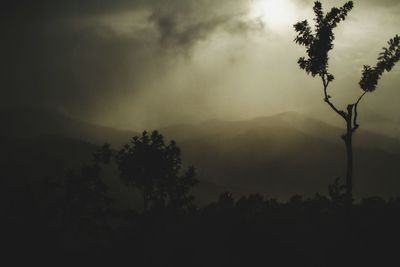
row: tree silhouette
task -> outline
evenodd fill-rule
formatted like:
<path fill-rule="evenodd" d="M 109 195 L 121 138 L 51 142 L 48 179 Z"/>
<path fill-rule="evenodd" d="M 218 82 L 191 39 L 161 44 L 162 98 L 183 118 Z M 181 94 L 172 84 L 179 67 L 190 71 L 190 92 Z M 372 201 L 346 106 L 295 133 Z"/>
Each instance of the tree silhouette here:
<path fill-rule="evenodd" d="M 145 130 L 141 137 L 135 136 L 131 143 L 126 145 L 118 154 L 116 158 L 120 174 L 120 176 L 127 185 L 134 186 L 138 188 L 142 191 L 144 212 L 148 211 L 149 208 L 161 208 L 168 207 L 177 210 L 185 209 L 190 206 L 194 198 L 189 192 L 192 187 L 198 183 L 195 177 L 195 169 L 191 165 L 184 174 L 180 173 L 182 165 L 181 155 L 181 151 L 174 141 L 170 141 L 169 145 L 165 144 L 163 136 L 156 131 L 153 132 L 149 135 Z"/>
<path fill-rule="evenodd" d="M 79 247 L 83 240 L 87 242 L 107 244 L 110 240 L 111 220 L 116 214 L 115 204 L 107 185 L 101 176 L 103 165 L 109 164 L 112 156 L 112 152 L 109 145 L 105 144 L 97 149 L 93 154 L 92 161 L 83 165 L 77 170 L 71 169 L 67 170 L 66 175 L 61 177 L 50 177 L 46 178 L 37 190 L 37 206 L 33 211 L 34 217 L 38 217 L 43 233 L 42 239 L 49 241 L 60 243 L 61 246 L 68 244 Z"/>
<path fill-rule="evenodd" d="M 346 149 L 347 162 L 346 167 L 346 205 L 351 206 L 353 199 L 353 147 L 352 143 L 353 135 L 359 127 L 358 120 L 358 107 L 361 101 L 367 93 L 372 92 L 376 89 L 379 80 L 385 71 L 389 72 L 400 59 L 400 37 L 397 35 L 388 42 L 388 47 L 383 48 L 383 52 L 380 53 L 377 64 L 373 67 L 366 65 L 363 70 L 361 80 L 359 84 L 363 92 L 356 101 L 347 105 L 346 110 L 339 109 L 332 101 L 328 91 L 329 84 L 334 80 L 334 75 L 329 72 L 329 53 L 334 47 L 333 42 L 335 38 L 333 31 L 339 23 L 345 20 L 348 14 L 353 8 L 353 2 L 349 1 L 340 8 L 333 7 L 328 13 L 324 14 L 321 3 L 316 1 L 313 8 L 315 15 L 315 31 L 313 32 L 307 20 L 301 21 L 294 25 L 297 35 L 294 41 L 298 44 L 306 48 L 307 57 L 301 57 L 298 61 L 300 68 L 306 71 L 307 74 L 311 74 L 313 77 L 318 76 L 321 78 L 323 86 L 324 100 L 330 107 L 334 111 L 346 122 L 346 131 L 342 136 Z"/>
<path fill-rule="evenodd" d="M 346 196 L 344 192 L 346 188 L 343 184 L 340 183 L 340 179 L 338 178 L 336 178 L 333 184 L 329 185 L 328 189 L 330 198 L 333 206 L 336 207 L 341 207 L 345 205 L 346 200 Z"/>
<path fill-rule="evenodd" d="M 61 201 L 60 207 L 64 214 L 62 216 L 73 225 L 77 225 L 84 231 L 91 235 L 104 235 L 109 227 L 108 220 L 114 212 L 114 201 L 110 196 L 108 187 L 101 178 L 102 164 L 109 164 L 112 156 L 110 145 L 106 144 L 97 149 L 93 154 L 93 158 L 91 163 L 82 165 L 78 174 L 73 170 L 67 171 L 66 176 L 62 184 L 58 184 L 57 188 L 62 190 Z"/>
<path fill-rule="evenodd" d="M 102 216 L 112 209 L 113 201 L 109 196 L 108 187 L 102 180 L 100 176 L 101 168 L 101 164 L 109 164 L 112 154 L 109 144 L 105 144 L 97 149 L 93 154 L 93 159 L 91 164 L 86 164 L 81 167 L 78 174 L 71 170 L 67 172 L 64 184 L 65 194 L 65 198 L 64 202 L 67 208 L 70 212 L 79 214 L 81 216 L 93 215 L 95 217 Z"/>

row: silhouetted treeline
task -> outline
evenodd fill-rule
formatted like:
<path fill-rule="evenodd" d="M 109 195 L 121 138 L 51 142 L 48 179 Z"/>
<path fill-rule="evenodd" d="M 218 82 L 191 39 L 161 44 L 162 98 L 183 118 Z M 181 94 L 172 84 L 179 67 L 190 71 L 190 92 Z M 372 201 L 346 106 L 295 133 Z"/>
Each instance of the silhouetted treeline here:
<path fill-rule="evenodd" d="M 76 198 L 38 204 L 38 200 L 29 196 L 11 211 L 7 211 L 3 228 L 7 235 L 2 235 L 8 250 L 16 254 L 16 259 L 28 255 L 44 259 L 56 256 L 61 260 L 65 257 L 79 261 L 82 257 L 89 258 L 94 261 L 111 260 L 119 261 L 123 259 L 132 261 L 134 266 L 342 266 L 343 259 L 348 256 L 346 248 L 350 247 L 355 266 L 390 266 L 381 264 L 385 262 L 399 262 L 398 254 L 400 235 L 400 198 L 387 201 L 378 197 L 370 197 L 353 206 L 352 229 L 351 241 L 345 236 L 346 230 L 344 209 L 328 197 L 318 195 L 308 200 L 296 195 L 284 204 L 255 194 L 235 200 L 229 193 L 225 193 L 216 201 L 202 208 L 193 208 L 177 215 L 167 209 L 150 210 L 146 213 L 129 210 L 111 210 L 109 199 L 93 194 L 87 198 L 79 196 L 78 191 Z"/>
<path fill-rule="evenodd" d="M 159 133 L 153 132 L 134 139 L 114 156 L 108 144 L 101 147 L 94 153 L 92 162 L 83 165 L 79 171 L 68 171 L 65 177 L 48 179 L 39 187 L 27 187 L 14 201 L 2 200 L 2 240 L 6 248 L 4 256 L 9 256 L 16 262 L 24 260 L 33 263 L 42 260 L 59 263 L 69 262 L 78 265 L 88 262 L 92 264 L 109 262 L 115 266 L 124 261 L 133 266 L 344 266 L 397 266 L 400 262 L 398 255 L 400 236 L 400 198 L 386 200 L 379 197 L 371 197 L 353 205 L 350 220 L 345 208 L 344 186 L 337 179 L 329 188 L 329 197 L 318 194 L 311 198 L 294 196 L 285 203 L 256 194 L 237 199 L 229 192 L 222 193 L 214 202 L 202 207 L 196 207 L 190 191 L 197 183 L 193 166 L 184 172 L 180 171 L 182 164 L 179 149 L 174 142 L 166 144 Z M 100 176 L 103 166 L 116 160 L 121 177 L 127 185 L 139 188 L 143 194 L 143 201 L 147 201 L 142 210 L 123 209 L 117 206 Z"/>

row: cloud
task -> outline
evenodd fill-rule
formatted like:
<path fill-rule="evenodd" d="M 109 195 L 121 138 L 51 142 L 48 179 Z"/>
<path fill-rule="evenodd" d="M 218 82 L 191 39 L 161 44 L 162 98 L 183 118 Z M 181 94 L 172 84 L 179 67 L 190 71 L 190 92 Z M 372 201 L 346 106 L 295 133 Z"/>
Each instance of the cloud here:
<path fill-rule="evenodd" d="M 207 40 L 214 33 L 219 30 L 229 32 L 234 24 L 243 24 L 237 31 L 244 32 L 252 27 L 249 21 L 244 21 L 245 1 L 235 1 L 235 5 L 229 0 L 214 1 L 206 0 L 149 0 L 127 0 L 107 1 L 81 0 L 61 1 L 40 0 L 36 1 L 12 1 L 1 10 L 1 29 L 4 37 L 0 45 L 2 62 L 0 67 L 2 84 L 0 105 L 43 105 L 66 108 L 84 114 L 93 114 L 114 104 L 121 97 L 134 95 L 148 88 L 147 82 L 166 72 L 163 68 L 169 69 L 177 54 L 168 55 L 165 50 L 170 50 L 187 55 L 198 42 Z M 246 29 L 245 24 L 250 24 Z"/>
<path fill-rule="evenodd" d="M 277 110 L 278 105 L 294 107 L 301 101 L 307 104 L 306 96 L 294 97 L 288 103 L 282 104 L 277 99 L 287 99 L 284 95 L 297 86 L 297 67 L 295 63 L 297 56 L 290 40 L 277 37 L 268 37 L 262 21 L 249 17 L 250 0 L 72 0 L 68 1 L 44 0 L 30 1 L 11 1 L 0 9 L 0 29 L 3 37 L 0 43 L 0 78 L 2 82 L 0 92 L 0 105 L 34 105 L 62 109 L 78 117 L 125 127 L 130 127 L 140 120 L 144 126 L 150 119 L 155 126 L 159 121 L 173 123 L 175 117 L 186 121 L 197 120 L 231 114 L 231 120 L 240 113 L 250 116 L 262 115 L 267 110 Z M 353 30 L 344 36 L 359 40 Z M 287 71 L 295 78 L 285 79 Z M 364 49 L 371 49 L 368 40 Z M 288 88 L 278 90 L 272 91 L 280 86 Z M 309 82 L 302 75 L 301 81 Z M 349 40 L 338 36 L 337 40 Z"/>
<path fill-rule="evenodd" d="M 156 28 L 159 34 L 159 41 L 161 45 L 167 48 L 178 48 L 187 52 L 200 41 L 206 40 L 213 34 L 219 31 L 226 32 L 232 34 L 245 34 L 250 31 L 261 30 L 263 25 L 257 21 L 246 19 L 247 12 L 249 2 L 245 1 L 230 1 L 226 0 L 216 1 L 203 0 L 193 1 L 167 1 L 168 4 L 159 4 L 153 7 L 149 20 Z M 232 2 L 236 3 L 233 6 Z"/>
<path fill-rule="evenodd" d="M 160 14 L 155 12 L 150 16 L 150 21 L 154 23 L 159 33 L 159 41 L 161 45 L 168 47 L 176 47 L 181 48 L 184 50 L 189 50 L 193 46 L 199 41 L 207 39 L 214 31 L 227 21 L 227 18 L 217 17 L 205 21 L 193 22 L 189 23 L 181 22 L 179 16 L 168 15 Z"/>

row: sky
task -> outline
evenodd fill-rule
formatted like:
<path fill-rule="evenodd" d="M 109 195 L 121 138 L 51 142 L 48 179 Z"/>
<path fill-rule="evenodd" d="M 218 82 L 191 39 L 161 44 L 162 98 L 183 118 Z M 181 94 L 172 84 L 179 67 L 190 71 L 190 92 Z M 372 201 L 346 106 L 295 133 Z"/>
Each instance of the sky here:
<path fill-rule="evenodd" d="M 300 0 L 90 0 L 20 0 L 3 5 L 0 14 L 2 38 L 0 45 L 0 106 L 22 108 L 35 106 L 62 112 L 76 118 L 113 127 L 127 129 L 156 128 L 172 124 L 193 123 L 214 119 L 231 120 L 247 119 L 287 111 L 295 111 L 327 120 L 333 123 L 340 122 L 323 101 L 321 82 L 308 76 L 297 67 L 297 59 L 305 53 L 304 48 L 294 44 L 293 24 L 304 19 L 312 20 L 313 1 Z M 396 0 L 356 0 L 347 20 L 336 29 L 335 47 L 331 54 L 330 68 L 336 79 L 331 88 L 332 99 L 340 106 L 353 102 L 361 92 L 358 83 L 363 64 L 374 65 L 379 52 L 389 39 L 400 33 L 400 2 Z M 360 122 L 373 125 L 374 118 L 378 120 L 400 121 L 398 102 L 400 95 L 400 65 L 391 72 L 384 75 L 377 91 L 366 97 L 360 109 Z M 345 1 L 322 1 L 325 10 L 345 3 Z"/>

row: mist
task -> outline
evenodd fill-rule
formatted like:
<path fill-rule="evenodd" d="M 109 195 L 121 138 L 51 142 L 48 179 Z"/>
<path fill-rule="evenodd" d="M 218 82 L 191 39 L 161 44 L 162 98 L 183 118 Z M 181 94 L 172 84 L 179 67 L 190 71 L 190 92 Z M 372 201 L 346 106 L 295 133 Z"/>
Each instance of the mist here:
<path fill-rule="evenodd" d="M 212 119 L 238 120 L 264 116 L 287 111 L 295 111 L 326 120 L 334 124 L 340 123 L 322 101 L 322 91 L 320 82 L 304 76 L 297 66 L 297 58 L 303 55 L 303 51 L 293 43 L 294 33 L 292 25 L 299 20 L 312 17 L 311 1 L 292 0 L 291 20 L 285 20 L 277 29 L 268 24 L 268 19 L 252 14 L 252 6 L 258 1 L 183 1 L 118 1 L 96 4 L 92 1 L 76 2 L 37 1 L 33 4 L 13 4 L 2 11 L 2 29 L 6 37 L 1 46 L 2 61 L 1 68 L 1 106 L 35 106 L 53 109 L 78 119 L 112 127 L 135 130 L 162 127 L 173 124 L 196 123 Z M 358 96 L 361 92 L 358 86 L 362 65 L 373 64 L 380 49 L 397 30 L 400 8 L 396 1 L 363 1 L 356 4 L 356 8 L 347 21 L 337 29 L 334 51 L 331 55 L 331 70 L 337 76 L 331 92 L 334 99 L 343 105 Z M 379 90 L 367 98 L 361 108 L 365 127 L 375 127 L 374 117 L 395 121 L 400 119 L 394 102 L 389 100 L 398 97 L 399 71 L 398 67 L 383 80 Z"/>

